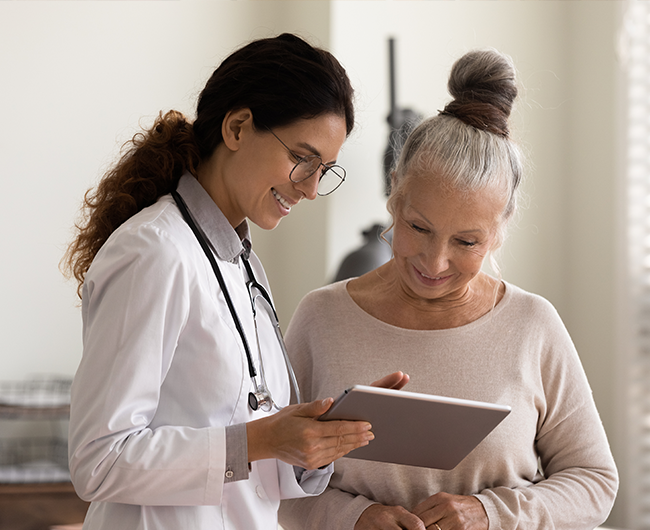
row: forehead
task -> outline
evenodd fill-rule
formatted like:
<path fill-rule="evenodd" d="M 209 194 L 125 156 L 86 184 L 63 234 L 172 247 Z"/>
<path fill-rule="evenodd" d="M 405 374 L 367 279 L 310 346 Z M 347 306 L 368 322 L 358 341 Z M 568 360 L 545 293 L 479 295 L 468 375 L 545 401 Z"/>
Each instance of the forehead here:
<path fill-rule="evenodd" d="M 452 225 L 459 230 L 490 229 L 502 223 L 502 216 L 505 206 L 505 199 L 501 191 L 492 187 L 476 190 L 462 189 L 445 184 L 444 180 L 438 177 L 429 175 L 414 175 L 405 180 L 402 192 L 402 205 L 405 213 L 418 214 L 430 222 L 442 225 Z"/>
<path fill-rule="evenodd" d="M 300 119 L 288 125 L 275 129 L 276 133 L 292 148 L 303 147 L 314 154 L 318 154 L 323 160 L 335 160 L 342 145 L 346 139 L 347 133 L 345 118 L 334 114 L 325 114 L 312 118 Z"/>

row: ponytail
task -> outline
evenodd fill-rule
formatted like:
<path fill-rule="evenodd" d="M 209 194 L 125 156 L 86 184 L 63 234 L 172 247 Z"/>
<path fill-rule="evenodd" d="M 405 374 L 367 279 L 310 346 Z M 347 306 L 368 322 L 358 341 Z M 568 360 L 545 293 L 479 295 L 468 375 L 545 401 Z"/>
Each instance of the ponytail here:
<path fill-rule="evenodd" d="M 97 187 L 86 192 L 82 209 L 82 220 L 75 225 L 78 232 L 76 238 L 69 247 L 63 259 L 63 268 L 79 282 L 77 293 L 81 298 L 81 290 L 86 273 L 97 252 L 115 230 L 128 219 L 143 209 L 155 203 L 159 198 L 175 189 L 182 174 L 188 171 L 195 175 L 199 160 L 199 156 L 191 124 L 181 113 L 173 110 L 158 116 L 150 129 L 136 134 L 123 148 L 124 153 L 116 165 L 106 174 Z"/>

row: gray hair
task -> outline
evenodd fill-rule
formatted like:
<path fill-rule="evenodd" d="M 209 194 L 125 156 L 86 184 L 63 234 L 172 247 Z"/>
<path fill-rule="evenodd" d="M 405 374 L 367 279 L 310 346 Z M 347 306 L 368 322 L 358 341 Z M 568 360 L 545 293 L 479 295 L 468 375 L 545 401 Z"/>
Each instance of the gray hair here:
<path fill-rule="evenodd" d="M 393 175 L 393 184 L 387 207 L 394 219 L 397 204 L 401 201 L 405 184 L 410 178 L 435 177 L 451 189 L 464 191 L 501 190 L 504 194 L 505 204 L 495 248 L 501 245 L 504 239 L 507 222 L 517 210 L 517 192 L 523 172 L 522 153 L 509 136 L 508 120 L 517 92 L 514 67 L 511 59 L 495 50 L 488 49 L 469 52 L 459 59 L 452 68 L 448 84 L 449 91 L 454 98 L 439 114 L 424 121 L 411 133 L 404 145 Z"/>

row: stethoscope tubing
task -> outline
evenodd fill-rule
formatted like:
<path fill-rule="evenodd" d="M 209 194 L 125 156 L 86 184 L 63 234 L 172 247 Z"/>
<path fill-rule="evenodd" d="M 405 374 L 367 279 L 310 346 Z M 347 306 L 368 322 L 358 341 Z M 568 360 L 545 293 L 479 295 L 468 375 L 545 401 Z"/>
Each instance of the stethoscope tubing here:
<path fill-rule="evenodd" d="M 249 374 L 256 392 L 249 395 L 249 404 L 254 411 L 258 408 L 257 397 L 261 393 L 266 394 L 272 406 L 279 410 L 282 409 L 273 400 L 268 389 L 262 372 L 263 387 L 261 390 L 256 381 L 258 375 L 254 365 L 248 341 L 226 285 L 225 281 L 207 241 L 205 236 L 192 217 L 188 207 L 183 199 L 174 189 L 171 194 L 185 220 L 195 236 L 210 263 L 222 291 L 237 330 L 241 338 L 247 360 Z M 268 293 L 264 287 L 256 281 L 252 268 L 248 260 L 242 256 L 243 262 L 252 285 L 260 292 L 262 298 L 270 310 L 269 315 L 272 315 L 271 321 L 281 349 L 296 399 L 297 403 L 301 403 L 301 398 L 298 383 L 288 355 L 275 309 Z M 260 366 L 263 373 L 263 363 L 260 350 Z M 251 300 L 254 308 L 255 303 L 251 292 Z M 246 289 L 251 289 L 249 284 Z"/>

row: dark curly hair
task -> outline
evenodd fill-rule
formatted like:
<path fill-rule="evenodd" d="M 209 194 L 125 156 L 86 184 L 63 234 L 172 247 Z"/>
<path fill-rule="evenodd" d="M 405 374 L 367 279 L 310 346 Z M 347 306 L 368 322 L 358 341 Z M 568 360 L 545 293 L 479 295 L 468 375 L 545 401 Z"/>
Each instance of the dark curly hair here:
<path fill-rule="evenodd" d="M 221 133 L 222 122 L 228 112 L 248 107 L 252 112 L 254 126 L 258 129 L 281 127 L 299 120 L 331 113 L 344 118 L 348 136 L 354 125 L 353 90 L 345 70 L 329 52 L 312 46 L 293 34 L 283 34 L 276 37 L 253 41 L 227 57 L 214 72 L 199 96 L 195 122 L 191 122 L 180 113 L 173 110 L 158 116 L 152 127 L 137 134 L 124 146 L 122 156 L 115 166 L 105 174 L 98 186 L 85 193 L 81 221 L 75 225 L 78 234 L 68 248 L 62 262 L 64 270 L 76 279 L 80 296 L 86 273 L 98 251 L 112 233 L 129 218 L 175 189 L 182 174 L 189 172 L 194 175 L 201 161 L 208 159 L 223 140 Z"/>

